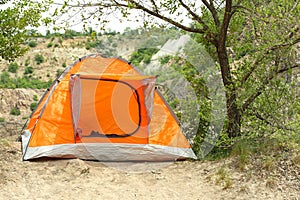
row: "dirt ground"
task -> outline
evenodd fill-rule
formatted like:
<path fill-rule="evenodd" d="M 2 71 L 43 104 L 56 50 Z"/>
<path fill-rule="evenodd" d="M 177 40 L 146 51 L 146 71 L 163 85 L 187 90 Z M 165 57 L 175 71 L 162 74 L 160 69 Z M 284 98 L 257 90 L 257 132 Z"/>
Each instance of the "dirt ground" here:
<path fill-rule="evenodd" d="M 15 137 L 0 138 L 0 199 L 6 200 L 15 199 L 63 199 L 168 199 L 197 199 L 201 200 L 238 199 L 300 199 L 300 182 L 299 176 L 293 176 L 289 184 L 286 179 L 275 177 L 273 179 L 267 178 L 251 170 L 241 171 L 232 168 L 232 160 L 228 159 L 219 161 L 185 161 L 170 163 L 106 163 L 90 161 L 84 161 L 77 159 L 58 159 L 54 160 L 46 159 L 35 161 L 22 161 L 21 156 L 20 143 L 14 141 Z M 294 173 L 299 174 L 299 170 Z"/>

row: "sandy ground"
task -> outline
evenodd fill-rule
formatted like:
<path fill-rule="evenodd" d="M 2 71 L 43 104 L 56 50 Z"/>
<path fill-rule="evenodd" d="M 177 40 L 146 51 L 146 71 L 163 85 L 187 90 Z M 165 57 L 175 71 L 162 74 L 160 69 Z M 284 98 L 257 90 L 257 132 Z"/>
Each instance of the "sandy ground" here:
<path fill-rule="evenodd" d="M 170 163 L 107 163 L 88 161 L 83 161 L 78 159 L 48 160 L 43 160 L 27 162 L 21 161 L 20 143 L 14 141 L 10 138 L 0 140 L 0 188 L 0 199 L 42 199 L 62 199 L 164 199 L 197 199 L 201 200 L 236 199 L 300 199 L 300 191 L 298 187 L 292 188 L 288 185 L 280 184 L 276 182 L 273 183 L 262 177 L 256 176 L 255 173 L 235 172 L 230 168 L 230 160 L 224 160 L 215 162 L 209 161 L 185 161 Z"/>

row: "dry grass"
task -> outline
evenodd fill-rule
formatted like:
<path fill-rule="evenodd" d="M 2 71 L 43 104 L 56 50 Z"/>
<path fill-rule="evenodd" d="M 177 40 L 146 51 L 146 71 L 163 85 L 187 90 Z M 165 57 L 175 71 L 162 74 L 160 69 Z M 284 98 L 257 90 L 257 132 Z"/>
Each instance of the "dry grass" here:
<path fill-rule="evenodd" d="M 10 146 L 10 142 L 6 139 L 1 139 L 0 142 L 0 147 L 9 147 Z"/>
<path fill-rule="evenodd" d="M 262 168 L 268 171 L 273 171 L 276 167 L 276 161 L 273 157 L 269 156 L 266 156 L 262 161 Z"/>
<path fill-rule="evenodd" d="M 278 181 L 273 177 L 269 177 L 266 181 L 266 187 L 274 189 L 272 188 L 276 188 L 277 184 Z"/>
<path fill-rule="evenodd" d="M 292 160 L 295 165 L 299 167 L 300 167 L 300 154 L 299 154 L 295 156 L 294 156 Z"/>
<path fill-rule="evenodd" d="M 232 187 L 233 183 L 232 179 L 230 175 L 229 169 L 227 169 L 227 168 L 223 166 L 217 171 L 216 176 L 217 174 L 216 183 L 222 185 L 223 189 L 227 189 Z"/>

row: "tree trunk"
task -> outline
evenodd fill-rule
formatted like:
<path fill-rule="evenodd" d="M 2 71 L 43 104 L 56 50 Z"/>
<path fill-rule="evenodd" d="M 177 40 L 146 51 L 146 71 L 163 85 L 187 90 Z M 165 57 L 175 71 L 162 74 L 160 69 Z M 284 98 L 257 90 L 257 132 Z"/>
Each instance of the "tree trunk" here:
<path fill-rule="evenodd" d="M 241 123 L 241 116 L 240 111 L 237 106 L 236 100 L 236 96 L 235 91 L 230 90 L 232 91 L 226 91 L 226 99 L 227 111 L 228 123 L 227 132 L 229 137 L 231 138 L 235 137 L 240 136 L 241 130 L 240 131 Z"/>
<path fill-rule="evenodd" d="M 229 61 L 226 48 L 226 43 L 228 27 L 232 16 L 232 0 L 226 0 L 225 11 L 223 20 L 215 45 L 217 49 L 217 52 L 219 60 L 221 71 L 223 83 L 225 87 L 226 93 L 226 100 L 227 112 L 228 122 L 227 133 L 230 138 L 236 137 L 240 135 L 241 119 L 241 112 L 237 105 L 237 101 L 236 88 L 231 75 Z"/>
<path fill-rule="evenodd" d="M 223 83 L 225 87 L 226 93 L 226 103 L 227 111 L 228 123 L 227 132 L 229 137 L 231 138 L 235 137 L 240 136 L 241 119 L 241 115 L 240 110 L 237 105 L 237 101 L 236 90 L 235 86 L 232 80 L 228 58 L 226 50 L 226 47 L 224 46 L 219 45 L 217 49 L 218 51 L 218 55 L 221 71 Z"/>

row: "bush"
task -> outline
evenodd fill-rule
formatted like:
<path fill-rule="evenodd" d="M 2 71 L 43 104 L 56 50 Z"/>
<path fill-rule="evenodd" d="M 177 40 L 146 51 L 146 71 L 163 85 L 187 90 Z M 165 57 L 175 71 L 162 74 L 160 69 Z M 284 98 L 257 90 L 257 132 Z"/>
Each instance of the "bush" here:
<path fill-rule="evenodd" d="M 56 72 L 56 77 L 60 76 L 62 74 L 63 70 L 58 69 Z"/>
<path fill-rule="evenodd" d="M 10 76 L 8 72 L 6 71 L 5 71 L 1 73 L 0 78 L 0 82 L 3 83 L 8 83 L 10 79 Z"/>
<path fill-rule="evenodd" d="M 53 43 L 49 42 L 47 45 L 47 48 L 49 48 L 53 46 Z"/>
<path fill-rule="evenodd" d="M 42 55 L 38 54 L 36 55 L 35 56 L 35 60 L 38 65 L 44 62 L 44 57 Z"/>
<path fill-rule="evenodd" d="M 30 110 L 33 111 L 34 111 L 36 107 L 38 104 L 37 102 L 34 102 L 30 104 Z"/>
<path fill-rule="evenodd" d="M 117 43 L 113 43 L 112 46 L 112 47 L 116 48 L 118 46 Z"/>
<path fill-rule="evenodd" d="M 38 99 L 37 95 L 34 95 L 33 98 L 34 101 L 38 101 Z"/>
<path fill-rule="evenodd" d="M 172 56 L 168 55 L 169 56 L 164 56 L 159 58 L 160 64 L 163 65 L 167 64 L 172 58 Z"/>
<path fill-rule="evenodd" d="M 20 110 L 19 109 L 15 107 L 16 108 L 13 108 L 10 112 L 11 115 L 15 115 L 16 116 L 20 115 Z"/>
<path fill-rule="evenodd" d="M 8 71 L 12 73 L 16 73 L 18 68 L 18 64 L 14 62 L 13 62 L 11 63 L 10 63 L 8 67 Z"/>
<path fill-rule="evenodd" d="M 145 64 L 149 64 L 151 61 L 152 56 L 150 55 L 145 55 L 144 58 L 144 62 Z"/>
<path fill-rule="evenodd" d="M 54 46 L 55 48 L 60 46 L 59 45 L 58 43 L 57 43 L 56 42 Z"/>
<path fill-rule="evenodd" d="M 4 118 L 0 117 L 0 122 L 4 122 L 6 120 Z"/>
<path fill-rule="evenodd" d="M 30 57 L 28 57 L 25 61 L 25 66 L 28 66 L 30 63 Z"/>
<path fill-rule="evenodd" d="M 64 63 L 66 62 L 62 63 L 62 67 L 66 68 L 64 67 L 66 67 L 66 63 Z"/>
<path fill-rule="evenodd" d="M 25 68 L 24 74 L 32 74 L 34 70 L 33 67 L 29 66 Z"/>
<path fill-rule="evenodd" d="M 86 44 L 86 49 L 89 50 L 92 48 L 96 48 L 98 46 L 98 42 L 96 41 L 88 41 Z"/>
<path fill-rule="evenodd" d="M 149 64 L 151 60 L 152 56 L 153 55 L 158 52 L 159 49 L 155 48 L 142 48 L 132 53 L 130 59 L 128 60 L 134 64 L 132 65 L 138 66 L 142 61 L 146 64 Z"/>
<path fill-rule="evenodd" d="M 51 85 L 53 81 L 50 79 L 49 81 L 45 82 L 35 78 L 29 77 L 31 76 L 30 74 L 28 78 L 27 76 L 15 78 L 10 78 L 9 73 L 6 71 L 5 71 L 0 74 L 0 88 L 8 88 L 12 89 L 19 88 L 27 88 L 38 89 L 49 88 Z"/>
<path fill-rule="evenodd" d="M 28 45 L 33 48 L 37 46 L 37 42 L 33 40 L 32 40 L 30 41 L 29 41 Z"/>

